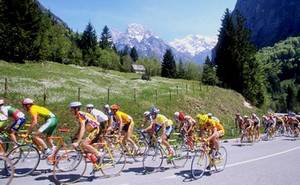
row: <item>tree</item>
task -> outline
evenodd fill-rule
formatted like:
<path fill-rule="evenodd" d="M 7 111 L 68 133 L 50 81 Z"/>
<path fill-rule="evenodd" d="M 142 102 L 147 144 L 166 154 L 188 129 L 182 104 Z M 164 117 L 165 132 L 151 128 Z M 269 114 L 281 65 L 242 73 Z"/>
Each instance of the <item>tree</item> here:
<path fill-rule="evenodd" d="M 36 54 L 35 50 L 38 46 L 38 43 L 35 42 L 38 36 L 41 31 L 41 25 L 42 13 L 37 5 L 35 0 L 25 0 L 21 1 L 15 0 L 1 0 L 0 3 L 0 58 L 9 61 L 20 62 L 24 62 L 24 60 L 33 60 L 36 58 Z"/>
<path fill-rule="evenodd" d="M 185 74 L 185 71 L 183 63 L 181 59 L 180 60 L 178 66 L 177 78 L 182 78 L 180 79 L 184 78 Z"/>
<path fill-rule="evenodd" d="M 131 72 L 132 59 L 131 58 L 129 55 L 125 55 L 127 56 L 122 56 L 121 59 L 121 65 L 120 70 L 123 72 Z"/>
<path fill-rule="evenodd" d="M 84 59 L 86 64 L 88 65 L 92 65 L 94 64 L 97 57 L 95 52 L 98 46 L 97 41 L 97 37 L 96 32 L 92 24 L 89 22 L 84 31 L 82 35 L 80 43 L 80 47 L 82 51 L 83 59 Z"/>
<path fill-rule="evenodd" d="M 216 74 L 216 69 L 214 65 L 208 56 L 207 55 L 203 68 L 203 72 L 201 80 L 203 84 L 212 85 L 216 85 L 218 81 Z"/>
<path fill-rule="evenodd" d="M 164 55 L 161 69 L 161 76 L 164 77 L 171 78 L 175 78 L 176 76 L 176 63 L 171 49 L 167 49 Z"/>
<path fill-rule="evenodd" d="M 130 56 L 135 63 L 138 59 L 138 55 L 137 51 L 135 47 L 133 47 L 130 52 Z"/>
<path fill-rule="evenodd" d="M 109 28 L 105 25 L 101 34 L 101 36 L 99 44 L 101 49 L 112 49 L 113 47 L 112 37 L 110 33 Z"/>

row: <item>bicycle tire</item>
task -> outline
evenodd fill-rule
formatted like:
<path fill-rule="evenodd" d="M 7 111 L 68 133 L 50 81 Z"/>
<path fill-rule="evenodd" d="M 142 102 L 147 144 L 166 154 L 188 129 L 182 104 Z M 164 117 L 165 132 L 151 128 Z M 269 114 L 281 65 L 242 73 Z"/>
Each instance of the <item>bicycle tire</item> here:
<path fill-rule="evenodd" d="M 101 159 L 101 164 L 100 162 L 101 167 L 100 169 L 103 175 L 106 176 L 110 177 L 115 176 L 119 176 L 125 167 L 126 163 L 126 155 L 124 151 L 124 149 L 121 144 L 116 144 L 112 146 L 114 147 L 104 147 L 101 152 L 102 152 Z"/>
<path fill-rule="evenodd" d="M 177 168 L 181 168 L 185 166 L 189 158 L 189 147 L 185 144 L 184 144 L 180 145 L 181 146 L 175 148 L 175 151 L 174 156 L 172 161 L 173 165 Z"/>
<path fill-rule="evenodd" d="M 14 175 L 14 167 L 10 159 L 4 156 L 1 156 L 0 154 L 0 184 L 7 185 L 8 185 L 12 182 Z"/>
<path fill-rule="evenodd" d="M 39 164 L 41 159 L 40 158 L 40 154 L 37 148 L 34 146 L 30 144 L 25 144 L 27 145 L 20 145 L 17 147 L 11 150 L 7 156 L 10 159 L 14 166 L 14 176 L 17 177 L 23 177 L 31 174 L 35 171 Z"/>
<path fill-rule="evenodd" d="M 204 150 L 200 150 L 196 152 L 192 160 L 191 165 L 191 174 L 194 179 L 199 179 L 203 176 L 208 165 L 208 157 Z"/>
<path fill-rule="evenodd" d="M 86 159 L 80 151 L 72 150 L 62 150 L 62 146 L 55 154 L 55 163 L 53 166 L 53 176 L 56 182 L 60 184 L 74 183 L 79 181 L 84 174 L 86 170 L 87 163 Z"/>
<path fill-rule="evenodd" d="M 145 171 L 150 172 L 154 171 L 154 170 L 158 169 L 162 166 L 163 160 L 164 158 L 162 149 L 160 147 L 154 146 L 156 147 L 149 147 L 143 158 L 143 167 Z M 155 165 L 149 165 L 153 163 L 151 162 L 156 162 Z"/>
<path fill-rule="evenodd" d="M 218 158 L 214 158 L 212 159 L 213 161 L 213 165 L 215 169 L 216 172 L 220 172 L 224 170 L 226 166 L 227 162 L 227 151 L 225 147 L 224 146 L 220 146 L 219 151 L 217 151 L 218 155 Z"/>

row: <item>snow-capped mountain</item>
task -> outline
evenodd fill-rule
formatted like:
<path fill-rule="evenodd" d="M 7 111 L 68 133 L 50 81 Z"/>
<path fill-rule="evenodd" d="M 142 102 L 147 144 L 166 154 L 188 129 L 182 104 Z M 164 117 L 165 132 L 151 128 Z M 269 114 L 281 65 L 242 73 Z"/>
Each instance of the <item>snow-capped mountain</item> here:
<path fill-rule="evenodd" d="M 187 37 L 180 39 L 176 39 L 168 44 L 163 40 L 150 31 L 146 29 L 140 24 L 130 24 L 125 32 L 120 32 L 112 29 L 111 31 L 113 40 L 118 50 L 123 50 L 126 45 L 130 47 L 130 48 L 135 47 L 137 50 L 140 56 L 150 57 L 154 57 L 162 59 L 166 49 L 171 48 L 176 59 L 188 60 L 192 60 L 198 63 L 203 63 L 207 55 L 211 56 L 211 49 L 215 46 L 217 39 L 213 38 L 204 37 L 199 35 L 188 35 Z"/>
<path fill-rule="evenodd" d="M 171 48 L 164 41 L 157 36 L 156 36 L 150 31 L 145 29 L 142 25 L 136 24 L 130 24 L 127 29 L 126 32 L 120 32 L 112 29 L 111 33 L 112 35 L 113 42 L 115 43 L 117 49 L 120 50 L 124 49 L 126 45 L 130 47 L 130 48 L 134 47 L 137 49 L 138 53 L 140 56 L 151 57 L 155 57 L 161 59 L 163 58 L 164 53 L 166 49 Z"/>

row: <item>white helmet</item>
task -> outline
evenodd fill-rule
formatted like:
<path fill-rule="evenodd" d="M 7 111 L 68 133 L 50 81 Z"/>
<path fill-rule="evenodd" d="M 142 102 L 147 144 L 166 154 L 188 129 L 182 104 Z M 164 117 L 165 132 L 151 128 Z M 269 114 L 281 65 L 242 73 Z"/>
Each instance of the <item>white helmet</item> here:
<path fill-rule="evenodd" d="M 4 104 L 4 100 L 2 99 L 0 99 L 0 105 L 3 105 Z"/>
<path fill-rule="evenodd" d="M 208 117 L 212 117 L 213 116 L 212 113 L 208 113 L 207 115 Z"/>
<path fill-rule="evenodd" d="M 92 104 L 88 104 L 87 103 L 86 108 L 94 108 L 94 105 Z"/>
<path fill-rule="evenodd" d="M 179 112 L 175 112 L 174 115 L 175 117 L 179 117 L 180 112 L 179 114 Z"/>
<path fill-rule="evenodd" d="M 22 102 L 23 105 L 32 104 L 35 102 L 33 100 L 29 98 L 25 98 Z"/>
<path fill-rule="evenodd" d="M 151 112 L 148 111 L 144 112 L 143 116 L 144 115 L 146 117 L 147 117 L 151 114 L 149 113 Z"/>
<path fill-rule="evenodd" d="M 82 105 L 81 102 L 71 102 L 69 105 L 70 108 L 80 107 Z"/>
<path fill-rule="evenodd" d="M 107 103 L 104 107 L 105 109 L 109 109 L 110 107 Z"/>

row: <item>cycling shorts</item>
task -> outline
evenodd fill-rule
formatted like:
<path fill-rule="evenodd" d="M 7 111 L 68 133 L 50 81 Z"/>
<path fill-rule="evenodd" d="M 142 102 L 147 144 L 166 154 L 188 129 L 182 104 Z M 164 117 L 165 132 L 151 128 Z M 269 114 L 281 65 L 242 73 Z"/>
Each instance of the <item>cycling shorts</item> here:
<path fill-rule="evenodd" d="M 18 131 L 19 129 L 23 127 L 23 126 L 26 122 L 25 118 L 18 118 L 17 120 L 12 123 L 14 124 L 12 124 L 10 129 L 15 130 L 13 131 Z"/>
<path fill-rule="evenodd" d="M 58 123 L 58 119 L 55 117 L 51 117 L 47 119 L 46 123 L 41 126 L 38 131 L 48 136 L 51 136 L 56 128 Z"/>

